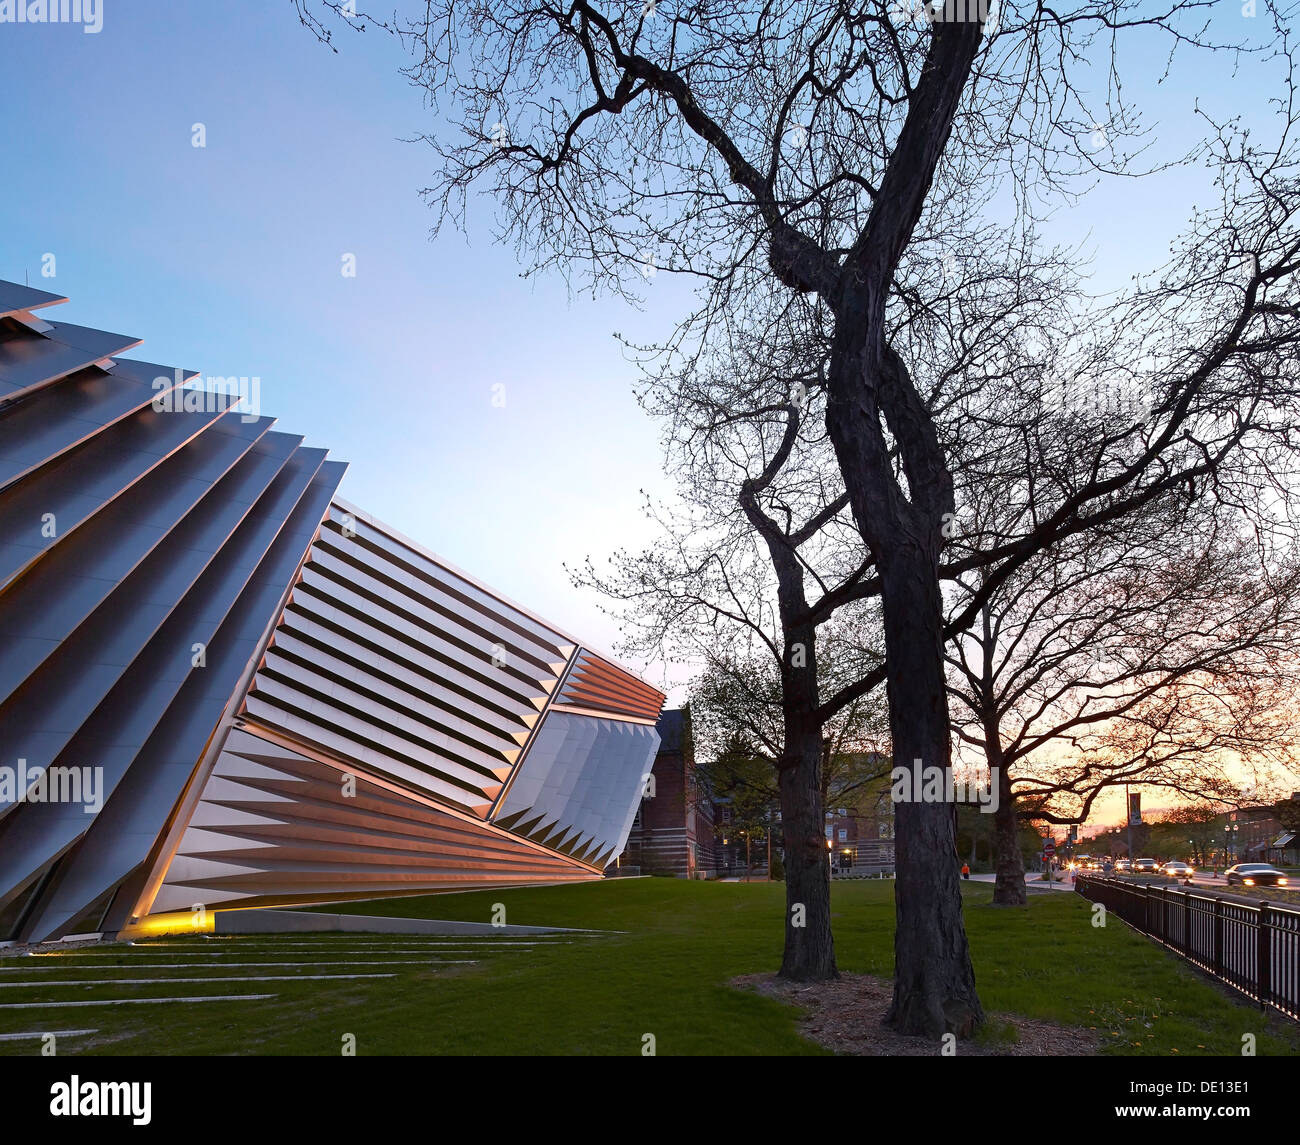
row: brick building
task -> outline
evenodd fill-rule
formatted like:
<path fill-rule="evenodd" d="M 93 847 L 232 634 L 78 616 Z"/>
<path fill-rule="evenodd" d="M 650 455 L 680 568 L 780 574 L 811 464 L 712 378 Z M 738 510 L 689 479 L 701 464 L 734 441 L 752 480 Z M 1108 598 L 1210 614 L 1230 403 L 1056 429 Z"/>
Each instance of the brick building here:
<path fill-rule="evenodd" d="M 689 709 L 664 710 L 658 721 L 657 728 L 662 741 L 652 769 L 652 791 L 643 798 L 618 865 L 619 869 L 638 868 L 642 874 L 671 874 L 681 877 L 695 877 L 700 873 L 715 873 L 713 806 L 700 792 L 694 780 L 694 757 L 691 739 Z"/>
<path fill-rule="evenodd" d="M 892 870 L 895 862 L 893 809 L 888 776 L 871 783 L 846 798 L 843 804 L 827 808 L 825 829 L 833 873 L 849 875 Z"/>
<path fill-rule="evenodd" d="M 1288 866 L 1299 858 L 1296 836 L 1284 827 L 1273 804 L 1239 808 L 1229 813 L 1227 820 L 1228 847 L 1237 862 L 1266 862 Z"/>

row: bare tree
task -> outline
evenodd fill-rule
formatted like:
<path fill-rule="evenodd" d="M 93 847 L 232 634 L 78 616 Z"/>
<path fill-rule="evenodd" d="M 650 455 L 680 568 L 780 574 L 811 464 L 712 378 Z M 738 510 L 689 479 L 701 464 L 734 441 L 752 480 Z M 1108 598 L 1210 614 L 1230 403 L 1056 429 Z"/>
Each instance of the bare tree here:
<path fill-rule="evenodd" d="M 729 338 L 730 325 L 717 322 L 713 340 L 679 373 L 672 358 L 660 370 L 648 369 L 641 400 L 664 424 L 671 470 L 680 476 L 681 504 L 656 512 L 663 537 L 642 554 L 617 554 L 608 573 L 599 573 L 590 561 L 576 579 L 617 601 L 629 651 L 687 661 L 706 667 L 692 702 L 701 737 L 715 742 L 739 735 L 774 761 L 785 848 L 787 908 L 781 976 L 807 981 L 833 977 L 836 971 L 830 922 L 829 873 L 823 831 L 826 794 L 843 757 L 827 760 L 825 741 L 860 747 L 868 734 L 870 691 L 884 679 L 883 659 L 868 633 L 874 618 L 862 603 L 875 594 L 826 433 L 815 360 L 809 362 L 805 307 L 768 295 L 766 308 L 749 311 L 743 337 Z M 759 322 L 766 330 L 761 341 L 748 336 Z"/>
<path fill-rule="evenodd" d="M 1022 569 L 984 602 L 976 625 L 950 643 L 955 734 L 978 753 L 1001 790 L 995 815 L 997 869 L 994 902 L 1004 905 L 1024 905 L 1024 869 L 1017 837 L 1021 812 L 1055 823 L 1081 823 L 1103 791 L 1128 782 L 1173 788 L 1188 796 L 1222 797 L 1235 787 L 1229 773 L 1244 760 L 1257 769 L 1284 766 L 1298 746 L 1291 695 L 1300 673 L 1300 560 L 1294 540 L 1281 552 L 1268 551 L 1264 536 L 1243 534 L 1238 516 L 1185 488 L 1107 527 L 1078 535 Z M 953 607 L 958 611 L 979 580 L 958 578 Z M 1016 499 L 1000 499 L 1002 512 L 1017 512 Z M 981 515 L 988 521 L 999 510 L 990 503 Z"/>
<path fill-rule="evenodd" d="M 825 423 L 880 601 L 894 757 L 918 766 L 951 766 L 944 655 L 945 633 L 968 628 L 993 593 L 1039 552 L 1192 481 L 1213 481 L 1227 497 L 1241 495 L 1239 458 L 1287 455 L 1295 416 L 1291 350 L 1296 337 L 1294 179 L 1289 153 L 1261 154 L 1212 125 L 1223 173 L 1224 209 L 1196 219 L 1182 255 L 1156 283 L 1041 349 L 1006 362 L 989 388 L 1013 403 L 1027 376 L 1060 367 L 1066 384 L 1141 375 L 1151 412 L 1080 437 L 1076 467 L 1042 476 L 1018 534 L 945 562 L 946 526 L 958 510 L 949 455 L 951 405 L 934 401 L 938 381 L 917 374 L 893 331 L 913 270 L 1005 191 L 1018 201 L 1025 227 L 1037 201 L 1070 192 L 1104 166 L 1077 142 L 1100 122 L 1109 128 L 1105 167 L 1128 171 L 1144 139 L 1121 82 L 1090 83 L 1119 76 L 1116 42 L 1130 31 L 1174 48 L 1216 48 L 1207 29 L 1211 0 L 1171 0 L 1160 10 L 1134 0 L 1075 0 L 1063 10 L 1035 3 L 988 27 L 979 4 L 913 11 L 882 0 L 790 0 L 776 5 L 694 0 L 574 0 L 561 6 L 535 0 L 430 0 L 403 33 L 415 51 L 409 77 L 430 95 L 448 129 L 428 136 L 441 165 L 429 195 L 444 219 L 460 220 L 467 190 L 484 184 L 498 199 L 502 236 L 515 240 L 532 267 L 579 271 L 594 285 L 635 293 L 646 265 L 693 276 L 703 289 L 700 321 L 682 329 L 707 337 L 719 313 L 739 314 L 774 282 L 816 303 L 829 351 L 824 370 Z M 888 1021 L 908 1033 L 969 1035 L 981 1020 L 953 863 L 953 808 L 920 802 L 897 806 L 895 989 Z M 980 569 L 984 578 L 962 611 L 945 622 L 941 579 Z M 787 664 L 786 690 L 815 705 L 815 666 Z M 1023 461 L 1033 466 L 1038 448 L 1030 430 Z M 803 741 L 787 720 L 787 752 Z"/>
<path fill-rule="evenodd" d="M 721 748 L 740 738 L 753 756 L 765 760 L 771 769 L 762 785 L 774 806 L 779 804 L 778 761 L 785 756 L 780 666 L 769 657 L 757 656 L 741 659 L 711 655 L 691 685 L 690 702 L 705 757 L 721 758 Z M 819 800 L 823 810 L 846 805 L 890 774 L 891 760 L 887 753 L 888 731 L 882 696 L 875 693 L 847 705 L 829 718 L 823 728 Z M 819 667 L 823 692 L 833 692 L 845 676 L 835 669 L 844 651 L 854 646 L 839 643 L 832 629 L 829 637 L 820 634 Z"/>

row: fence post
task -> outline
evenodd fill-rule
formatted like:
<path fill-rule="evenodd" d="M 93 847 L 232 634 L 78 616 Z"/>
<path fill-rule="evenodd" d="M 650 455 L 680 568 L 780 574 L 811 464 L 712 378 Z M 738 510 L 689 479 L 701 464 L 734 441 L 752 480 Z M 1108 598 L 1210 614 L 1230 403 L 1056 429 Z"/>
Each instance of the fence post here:
<path fill-rule="evenodd" d="M 1271 947 L 1269 929 L 1269 917 L 1270 909 L 1268 900 L 1260 900 L 1258 906 L 1257 963 L 1257 984 L 1261 1009 L 1266 1009 L 1271 995 Z"/>
<path fill-rule="evenodd" d="M 1222 977 L 1224 972 L 1223 955 L 1224 925 L 1224 901 L 1222 897 L 1216 897 L 1214 915 L 1213 956 L 1213 965 L 1215 977 Z"/>
<path fill-rule="evenodd" d="M 1192 927 L 1193 913 L 1191 905 L 1192 898 L 1190 893 L 1184 889 L 1183 894 L 1184 907 L 1183 936 L 1183 954 L 1189 957 L 1192 953 Z"/>

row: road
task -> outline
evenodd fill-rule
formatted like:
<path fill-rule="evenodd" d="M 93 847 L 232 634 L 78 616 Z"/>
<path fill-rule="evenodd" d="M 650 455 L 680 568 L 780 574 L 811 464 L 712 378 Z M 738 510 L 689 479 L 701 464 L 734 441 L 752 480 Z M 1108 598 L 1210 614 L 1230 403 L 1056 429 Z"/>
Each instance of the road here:
<path fill-rule="evenodd" d="M 1251 888 L 1235 886 L 1229 890 L 1223 875 L 1203 874 L 1197 872 L 1189 889 L 1193 890 L 1214 891 L 1218 890 L 1240 901 L 1253 905 L 1257 903 L 1260 896 L 1250 897 Z M 1060 891 L 1074 892 L 1074 878 L 1067 876 L 1064 881 L 1047 884 L 1040 881 L 1038 872 L 1026 872 L 1026 890 L 1032 892 Z M 971 874 L 971 880 L 987 884 L 994 884 L 996 875 L 990 874 Z M 1183 887 L 1182 883 L 1163 883 L 1160 885 Z M 1286 906 L 1286 903 L 1278 902 L 1278 906 Z"/>

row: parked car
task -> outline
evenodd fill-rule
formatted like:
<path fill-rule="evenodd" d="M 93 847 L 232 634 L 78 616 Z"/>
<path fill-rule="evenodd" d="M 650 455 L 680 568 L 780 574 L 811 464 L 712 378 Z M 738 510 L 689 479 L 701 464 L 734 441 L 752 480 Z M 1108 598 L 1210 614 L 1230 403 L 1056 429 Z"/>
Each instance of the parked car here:
<path fill-rule="evenodd" d="M 1228 884 L 1245 886 L 1266 885 L 1284 887 L 1288 885 L 1288 879 L 1285 873 L 1268 864 L 1244 863 L 1229 867 L 1225 873 Z"/>
<path fill-rule="evenodd" d="M 1154 874 L 1159 872 L 1160 864 L 1154 858 L 1140 858 L 1132 862 L 1132 872 L 1138 874 Z"/>
<path fill-rule="evenodd" d="M 1169 877 L 1186 879 L 1191 877 L 1194 873 L 1194 868 L 1188 864 L 1180 861 L 1170 861 L 1165 863 L 1161 869 L 1162 873 Z"/>

